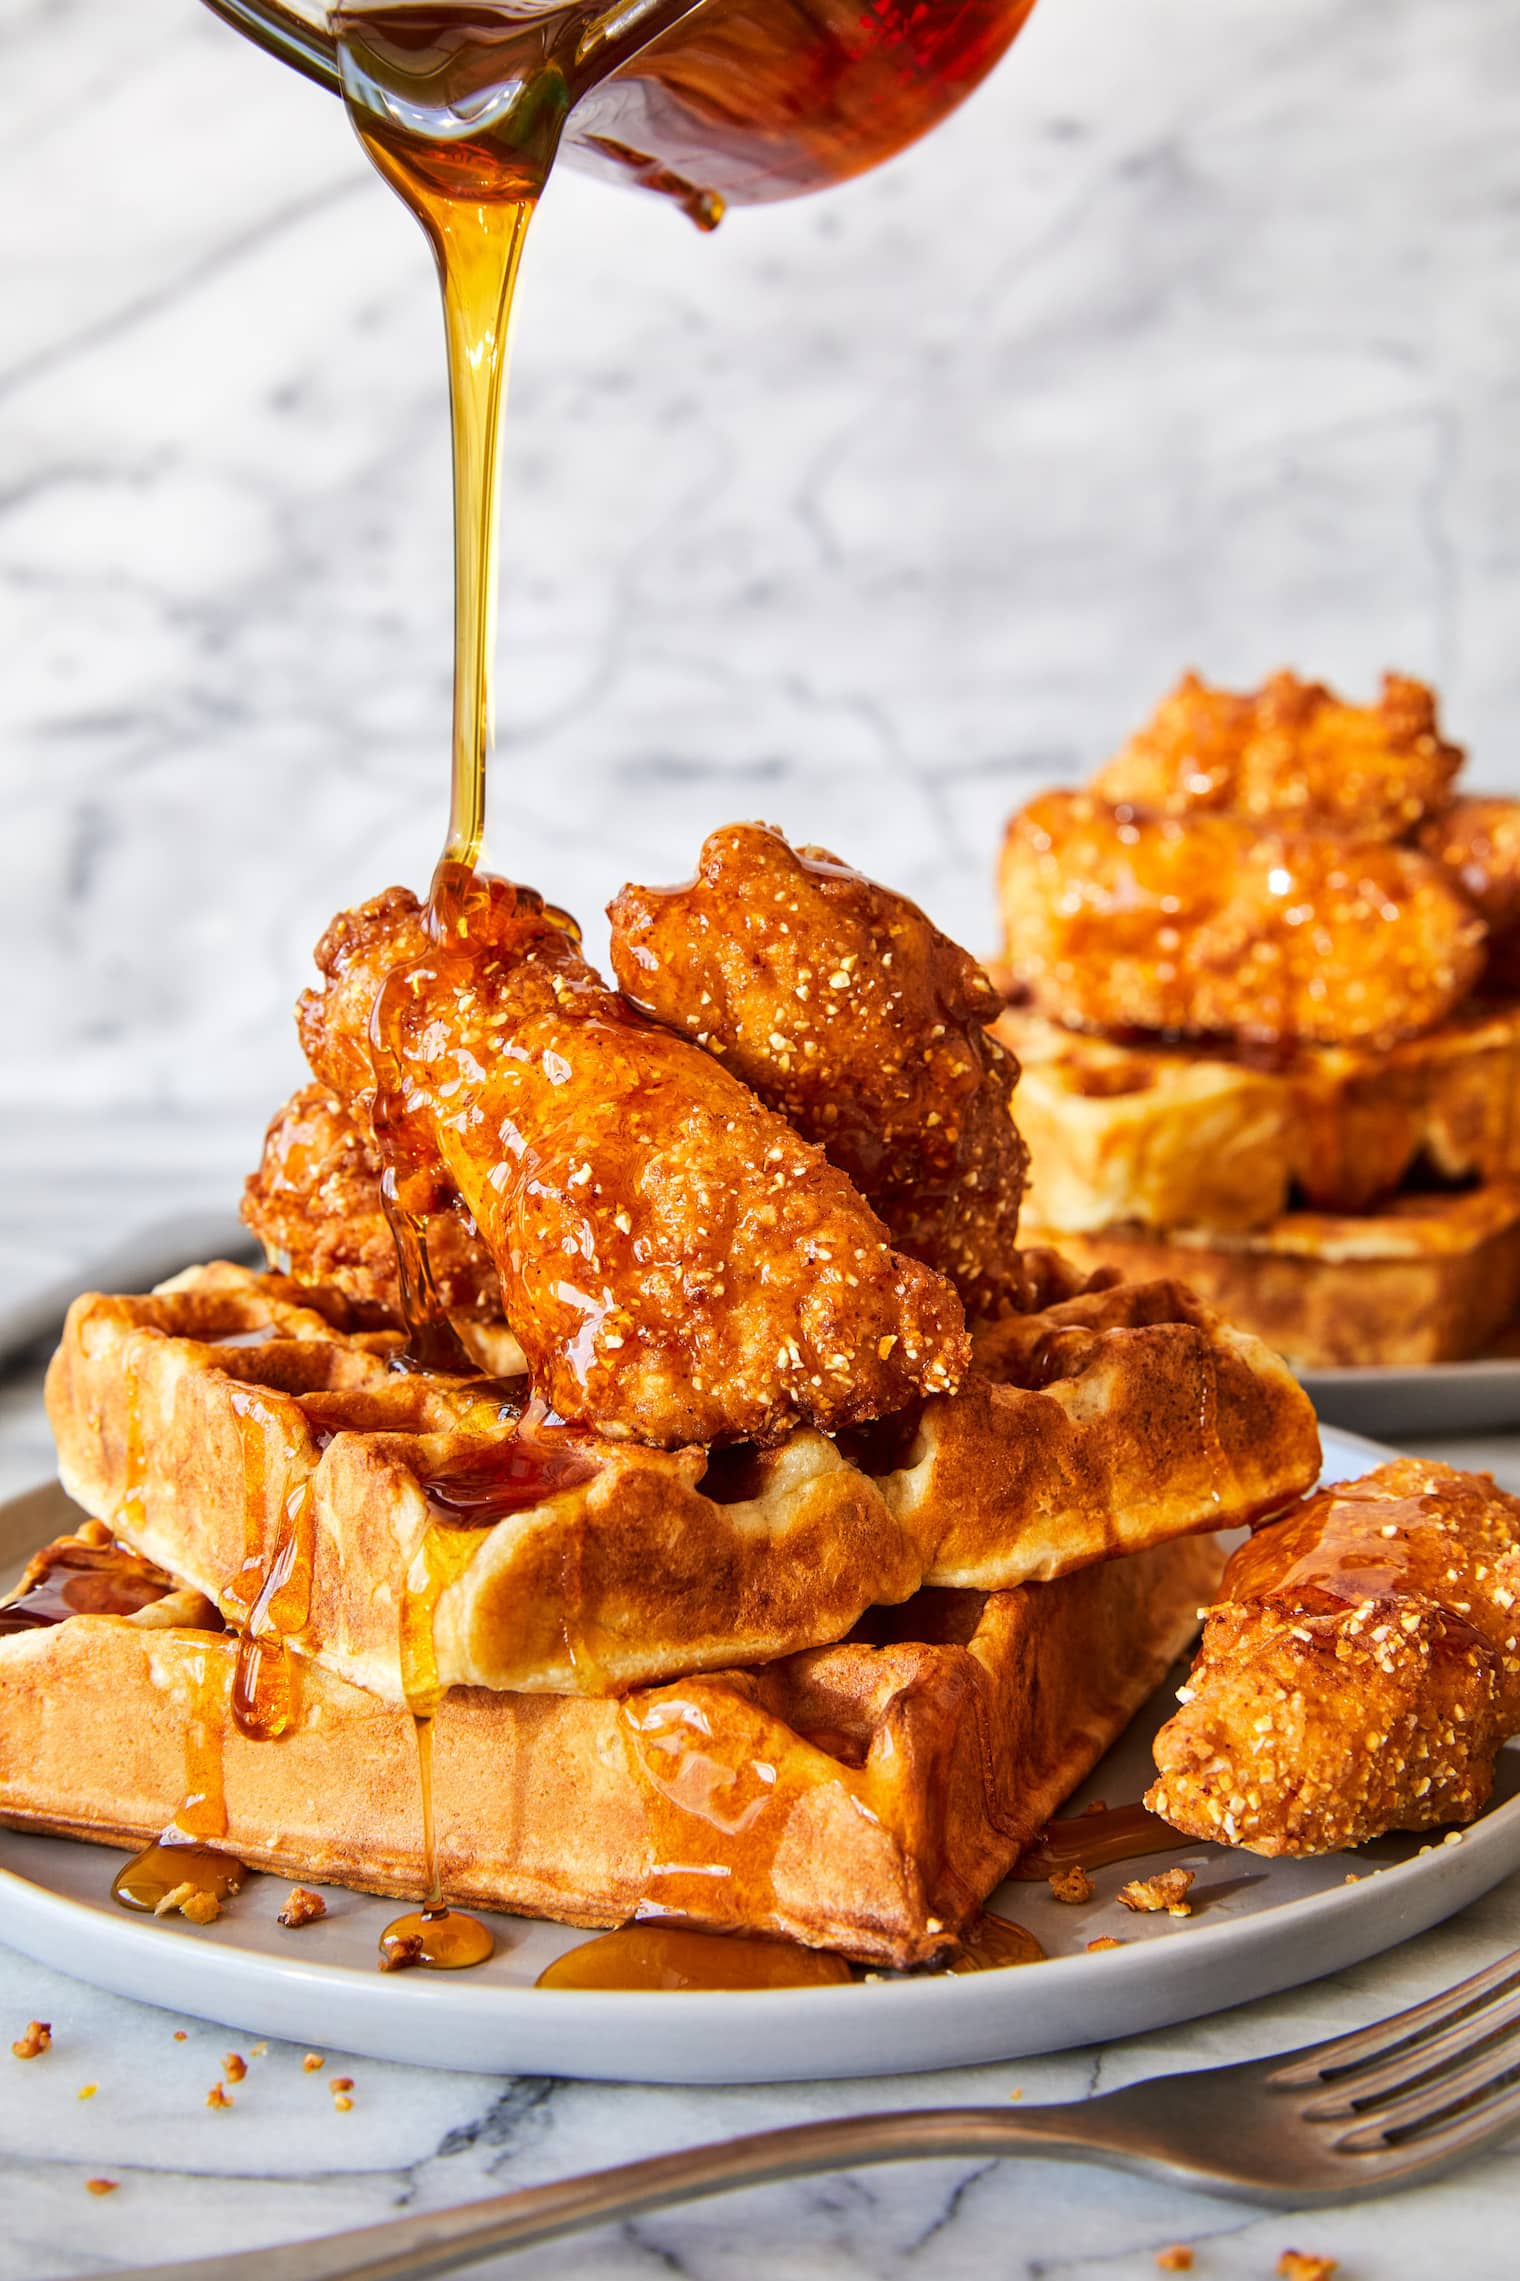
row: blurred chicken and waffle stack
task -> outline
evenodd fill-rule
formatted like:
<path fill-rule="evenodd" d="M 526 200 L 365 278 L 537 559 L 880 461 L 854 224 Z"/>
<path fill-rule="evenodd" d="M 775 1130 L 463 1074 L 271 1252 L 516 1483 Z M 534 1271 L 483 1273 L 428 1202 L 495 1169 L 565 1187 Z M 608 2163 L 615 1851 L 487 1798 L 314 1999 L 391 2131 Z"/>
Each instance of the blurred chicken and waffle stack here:
<path fill-rule="evenodd" d="M 1009 1004 L 997 1032 L 1023 1064 L 1019 1119 L 1034 1161 L 1025 1228 L 1081 1265 L 1180 1278 L 1303 1367 L 1428 1364 L 1475 1355 L 1504 1334 L 1520 1305 L 1520 802 L 1455 795 L 1461 751 L 1441 737 L 1430 691 L 1389 676 L 1378 704 L 1361 709 L 1283 673 L 1252 695 L 1229 695 L 1188 676 L 1086 791 L 1038 797 L 1011 820 L 1000 870 Z"/>

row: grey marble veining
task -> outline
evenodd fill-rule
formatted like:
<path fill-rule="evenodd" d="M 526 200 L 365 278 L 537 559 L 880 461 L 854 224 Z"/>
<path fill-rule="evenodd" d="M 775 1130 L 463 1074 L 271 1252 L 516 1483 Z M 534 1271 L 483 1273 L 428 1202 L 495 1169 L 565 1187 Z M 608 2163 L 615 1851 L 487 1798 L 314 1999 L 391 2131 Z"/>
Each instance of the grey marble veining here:
<path fill-rule="evenodd" d="M 1516 788 L 1520 674 L 1520 16 L 1497 0 L 1044 0 L 1009 64 L 930 144 L 830 199 L 735 218 L 705 242 L 658 206 L 565 176 L 546 201 L 526 267 L 508 464 L 497 858 L 592 920 L 624 876 L 678 876 L 712 823 L 760 812 L 905 886 L 972 944 L 992 941 L 991 863 L 1003 814 L 1031 786 L 1089 768 L 1186 662 L 1245 679 L 1287 660 L 1362 690 L 1385 663 L 1436 676 L 1480 782 Z M 136 1220 L 228 1201 L 298 1063 L 288 1014 L 313 939 L 338 902 L 426 872 L 442 831 L 449 678 L 447 479 L 441 349 L 427 254 L 326 99 L 253 54 L 186 0 L 0 0 L 0 917 L 9 985 L 0 1073 L 0 1274 L 8 1288 L 78 1266 Z M 715 2094 L 466 2079 L 362 2063 L 349 2116 L 284 2046 L 255 2062 L 230 2114 L 204 2109 L 227 2036 L 107 1997 L 0 1952 L 0 2277 L 16 2281 L 336 2227 L 766 2121 L 923 2098 L 1076 2096 L 1148 2069 L 1283 2047 L 1412 1999 L 1520 1939 L 1520 1899 L 1511 1891 L 1345 1979 L 1126 2046 L 952 2078 Z M 501 2264 L 502 2274 L 790 2281 L 1143 2273 L 1162 2242 L 1196 2241 L 1200 2276 L 1265 2276 L 1288 2243 L 1340 2256 L 1349 2281 L 1496 2271 L 1520 2175 L 1514 2153 L 1403 2203 L 1279 2220 L 1050 2165 L 873 2173 L 707 2206 Z M 20 1486 L 46 1463 L 33 1378 L 0 1387 L 0 1482 Z M 7 2047 L 33 2013 L 53 2019 L 55 2051 L 26 2066 Z M 1520 1480 L 1513 1446 L 1462 1453 Z"/>

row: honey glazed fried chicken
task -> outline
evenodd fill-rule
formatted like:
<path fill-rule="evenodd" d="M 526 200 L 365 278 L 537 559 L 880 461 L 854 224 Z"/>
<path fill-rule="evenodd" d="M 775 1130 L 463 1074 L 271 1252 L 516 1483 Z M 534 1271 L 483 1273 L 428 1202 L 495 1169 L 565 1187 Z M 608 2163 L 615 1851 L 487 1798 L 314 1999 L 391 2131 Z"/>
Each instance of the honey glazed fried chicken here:
<path fill-rule="evenodd" d="M 1156 1781 L 1145 1802 L 1175 1828 L 1270 1856 L 1333 1852 L 1391 1830 L 1471 1821 L 1489 1798 L 1498 1748 L 1520 1728 L 1520 1501 L 1497 1490 L 1491 1480 L 1432 1463 L 1401 1459 L 1351 1483 L 1323 1489 L 1286 1517 L 1259 1530 L 1232 1556 L 1177 1713 L 1155 1740 Z"/>
<path fill-rule="evenodd" d="M 1280 671 L 1253 693 L 1237 694 L 1207 685 L 1188 672 L 1145 725 L 1092 781 L 1091 790 L 1110 802 L 1140 805 L 1169 815 L 1224 810 L 1262 821 L 1330 830 L 1363 839 L 1400 840 L 1443 806 L 1464 753 L 1440 735 L 1434 694 L 1422 682 L 1385 674 L 1378 703 L 1364 707 L 1345 703 L 1324 686 Z"/>
<path fill-rule="evenodd" d="M 908 899 L 876 884 L 819 848 L 794 849 L 775 828 L 751 822 L 716 831 L 704 842 L 695 878 L 678 888 L 625 887 L 611 906 L 613 968 L 625 994 L 659 1021 L 690 1036 L 828 1155 L 874 1206 L 902 1250 L 936 1268 L 956 1285 L 971 1316 L 986 1316 L 1029 1304 L 1028 1281 L 1015 1239 L 1028 1156 L 1009 1111 L 1018 1065 L 988 1032 L 1002 1001 L 980 968 Z"/>
<path fill-rule="evenodd" d="M 828 1429 L 898 1410 L 916 1394 L 952 1389 L 966 1366 L 970 1348 L 956 1292 L 929 1268 L 892 1250 L 883 1225 L 841 1172 L 709 1054 L 637 1012 L 586 964 L 572 926 L 529 892 L 481 877 L 460 887 L 444 922 L 432 930 L 418 901 L 399 888 L 338 919 L 317 950 L 324 983 L 301 1001 L 301 1036 L 315 1075 L 393 1155 L 399 1209 L 425 1216 L 463 1204 L 498 1271 L 504 1316 L 524 1350 L 537 1392 L 564 1418 L 659 1446 L 776 1438 L 801 1422 Z"/>
<path fill-rule="evenodd" d="M 1520 994 L 1520 800 L 1490 796 L 1467 796 L 1454 800 L 1448 809 L 1427 821 L 1417 837 L 1420 848 L 1448 872 L 1488 927 L 1488 960 L 1481 987 L 1504 996 Z"/>
<path fill-rule="evenodd" d="M 1429 1028 L 1445 1017 L 1474 984 L 1484 962 L 1484 924 L 1441 868 L 1416 850 L 1304 831 L 1264 830 L 1249 818 L 1212 812 L 1169 818 L 1081 793 L 1053 793 L 1034 800 L 1011 820 L 1003 852 L 1001 890 L 1010 964 L 1042 1010 L 1073 1027 L 1237 1040 L 1264 1047 L 1342 1043 L 1384 1046 Z"/>
<path fill-rule="evenodd" d="M 315 1081 L 297 1091 L 270 1122 L 259 1167 L 246 1182 L 241 1215 L 272 1257 L 299 1283 L 333 1286 L 355 1303 L 358 1319 L 384 1326 L 401 1321 L 402 1308 L 395 1243 L 381 1202 L 379 1153 L 335 1093 Z M 500 1301 L 495 1265 L 467 1217 L 457 1210 L 438 1214 L 429 1228 L 429 1261 L 440 1302 L 451 1318 L 491 1319 L 499 1315 Z"/>

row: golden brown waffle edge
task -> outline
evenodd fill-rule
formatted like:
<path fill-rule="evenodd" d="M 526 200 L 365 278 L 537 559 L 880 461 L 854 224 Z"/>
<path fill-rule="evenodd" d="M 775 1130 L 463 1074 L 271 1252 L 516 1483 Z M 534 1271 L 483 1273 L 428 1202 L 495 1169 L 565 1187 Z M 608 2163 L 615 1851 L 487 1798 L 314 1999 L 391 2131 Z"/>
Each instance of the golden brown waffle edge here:
<path fill-rule="evenodd" d="M 1089 1233 L 1046 1231 L 1044 1236 L 1086 1267 L 1111 1266 L 1127 1277 L 1178 1276 L 1220 1311 L 1303 1368 L 1421 1367 L 1480 1355 L 1514 1320 L 1520 1305 L 1520 1182 L 1451 1195 L 1405 1195 L 1373 1215 L 1286 1214 L 1264 1229 L 1219 1239 L 1188 1230 L 1165 1235 L 1130 1225 Z"/>
<path fill-rule="evenodd" d="M 1195 1536 L 1045 1584 L 994 1595 L 929 1591 L 880 1621 L 886 1644 L 852 1643 L 615 1699 L 455 1690 L 436 1714 L 434 1758 L 440 1868 L 450 1899 L 596 1927 L 666 1912 L 717 1930 L 773 1933 L 891 1967 L 932 1960 L 1011 1866 L 1022 1848 L 1112 1742 L 1190 1638 L 1223 1566 L 1215 1540 Z M 426 1890 L 411 1719 L 315 1664 L 298 1665 L 293 1724 L 277 1743 L 246 1740 L 229 1714 L 236 1641 L 228 1634 L 85 1614 L 0 1641 L 0 1822 L 116 1846 L 157 1836 L 193 1787 L 221 1826 L 213 1841 L 257 1869 L 414 1898 Z M 234 1906 L 275 1908 L 251 1887 Z"/>
<path fill-rule="evenodd" d="M 802 1431 L 768 1452 L 662 1452 L 581 1436 L 588 1477 L 488 1527 L 435 1527 L 433 1496 L 462 1456 L 514 1431 L 469 1382 L 407 1377 L 390 1369 L 395 1337 L 341 1332 L 290 1286 L 218 1264 L 144 1299 L 85 1297 L 74 1304 L 47 1387 L 63 1482 L 79 1505 L 240 1621 L 298 1515 L 311 1575 L 308 1605 L 286 1635 L 298 1651 L 393 1703 L 450 1686 L 603 1694 L 700 1670 L 761 1662 L 842 1638 L 868 1606 L 904 1601 L 924 1583 L 998 1591 L 1187 1533 L 1238 1525 L 1282 1508 L 1316 1479 L 1320 1454 L 1312 1409 L 1275 1355 L 1221 1323 L 1176 1286 L 1088 1294 L 1006 1326 L 962 1391 L 839 1443 Z M 406 1671 L 408 1642 L 429 1668 Z"/>
<path fill-rule="evenodd" d="M 1520 1179 L 1520 1002 L 1470 1004 L 1428 1034 L 1379 1052 L 1343 1047 L 1302 1048 L 1279 1070 L 1261 1068 L 1218 1050 L 1120 1042 L 1068 1029 L 1032 1009 L 1009 1008 L 996 1032 L 1023 1064 L 1017 1111 L 1033 1156 L 1026 1222 L 1085 1235 L 1123 1222 L 1161 1231 L 1204 1228 L 1225 1236 L 1270 1224 L 1300 1200 L 1319 1213 L 1360 1213 L 1392 1194 L 1418 1164 L 1447 1181 Z"/>

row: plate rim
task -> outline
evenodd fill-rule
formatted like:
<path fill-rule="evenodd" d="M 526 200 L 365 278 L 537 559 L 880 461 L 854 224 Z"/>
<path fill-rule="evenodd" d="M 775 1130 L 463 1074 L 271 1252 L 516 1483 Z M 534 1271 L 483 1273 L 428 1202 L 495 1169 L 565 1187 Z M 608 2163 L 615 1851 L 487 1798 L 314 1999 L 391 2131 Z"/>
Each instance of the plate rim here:
<path fill-rule="evenodd" d="M 1497 1382 L 1520 1376 L 1520 1355 L 1508 1356 L 1481 1356 L 1458 1361 L 1424 1364 L 1341 1365 L 1298 1369 L 1294 1374 L 1306 1388 L 1322 1383 L 1342 1387 L 1349 1385 L 1379 1386 L 1411 1378 L 1423 1384 L 1435 1383 L 1458 1384 Z"/>

